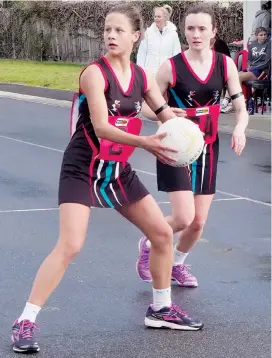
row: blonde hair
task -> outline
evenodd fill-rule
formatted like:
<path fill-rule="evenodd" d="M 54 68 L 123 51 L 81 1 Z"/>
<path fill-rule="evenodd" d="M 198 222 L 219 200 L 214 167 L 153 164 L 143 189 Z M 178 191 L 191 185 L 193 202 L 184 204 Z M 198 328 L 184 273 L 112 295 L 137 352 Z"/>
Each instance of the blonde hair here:
<path fill-rule="evenodd" d="M 171 18 L 173 11 L 171 6 L 166 4 L 162 6 L 164 7 L 163 8 L 167 11 L 168 15 L 167 13 L 168 16 L 168 19 L 166 20 L 169 20 Z"/>
<path fill-rule="evenodd" d="M 166 21 L 169 21 L 173 11 L 171 6 L 170 6 L 166 4 L 160 7 L 155 7 L 154 10 L 154 15 L 156 10 L 161 10 L 163 13 Z"/>

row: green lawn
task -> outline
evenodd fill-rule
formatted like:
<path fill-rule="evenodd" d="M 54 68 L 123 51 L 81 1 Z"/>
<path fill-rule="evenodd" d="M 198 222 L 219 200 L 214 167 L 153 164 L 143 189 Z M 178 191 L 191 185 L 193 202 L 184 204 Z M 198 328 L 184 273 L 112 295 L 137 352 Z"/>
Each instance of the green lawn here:
<path fill-rule="evenodd" d="M 67 63 L 51 62 L 38 62 L 32 61 L 10 60 L 4 60 L 0 59 L 0 82 L 10 83 L 25 84 L 33 86 L 38 86 L 57 89 L 78 90 L 78 77 L 80 72 L 84 67 L 84 65 L 79 65 Z"/>

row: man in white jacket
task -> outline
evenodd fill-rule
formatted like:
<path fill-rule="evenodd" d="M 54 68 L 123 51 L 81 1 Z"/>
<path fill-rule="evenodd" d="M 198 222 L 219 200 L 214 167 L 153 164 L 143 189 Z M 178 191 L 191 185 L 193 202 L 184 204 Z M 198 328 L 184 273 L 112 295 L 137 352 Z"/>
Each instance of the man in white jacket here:
<path fill-rule="evenodd" d="M 161 65 L 163 63 L 169 58 L 170 58 L 181 52 L 181 47 L 177 32 L 177 28 L 173 23 L 169 21 L 172 11 L 171 7 L 169 5 L 165 5 L 162 7 L 156 7 L 154 10 L 154 23 L 146 30 L 144 38 L 141 43 L 137 55 L 137 65 L 141 66 L 146 70 L 154 74 L 155 74 Z"/>

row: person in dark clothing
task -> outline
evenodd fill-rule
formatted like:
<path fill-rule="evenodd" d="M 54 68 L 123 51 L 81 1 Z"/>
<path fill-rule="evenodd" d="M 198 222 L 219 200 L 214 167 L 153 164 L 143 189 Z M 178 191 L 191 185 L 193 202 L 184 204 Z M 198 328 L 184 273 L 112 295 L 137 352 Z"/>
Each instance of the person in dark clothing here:
<path fill-rule="evenodd" d="M 253 80 L 258 78 L 261 73 L 267 69 L 271 60 L 271 41 L 267 37 L 267 30 L 263 27 L 257 28 L 255 33 L 257 40 L 252 42 L 249 47 L 248 64 L 248 69 L 243 71 L 239 73 L 239 77 L 241 82 L 248 80 Z"/>
<path fill-rule="evenodd" d="M 241 84 L 244 82 L 251 80 L 257 80 L 263 71 L 267 70 L 271 61 L 271 40 L 267 38 L 267 30 L 263 27 L 257 28 L 255 33 L 257 40 L 252 42 L 249 47 L 248 58 L 248 68 L 244 70 L 239 72 L 239 79 Z M 232 109 L 231 100 L 229 96 L 228 92 L 227 92 L 224 99 L 222 103 L 221 110 L 222 113 L 229 113 Z"/>

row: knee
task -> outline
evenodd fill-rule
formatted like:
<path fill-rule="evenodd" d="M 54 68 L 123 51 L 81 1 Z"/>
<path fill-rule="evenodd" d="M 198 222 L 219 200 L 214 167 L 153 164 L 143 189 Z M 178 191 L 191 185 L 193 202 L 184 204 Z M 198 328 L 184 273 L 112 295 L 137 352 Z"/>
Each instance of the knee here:
<path fill-rule="evenodd" d="M 63 241 L 60 239 L 55 249 L 60 257 L 61 260 L 68 263 L 74 259 L 78 254 L 80 252 L 83 245 L 81 241 L 79 240 L 80 241 L 75 240 Z"/>
<path fill-rule="evenodd" d="M 183 230 L 189 227 L 192 223 L 194 219 L 194 213 L 187 213 L 185 214 L 183 213 L 179 215 L 175 215 L 173 218 L 174 224 L 174 232 L 178 232 Z"/>
<path fill-rule="evenodd" d="M 164 251 L 170 250 L 172 249 L 173 241 L 173 231 L 171 227 L 165 222 L 166 223 L 157 228 L 156 233 L 155 231 L 150 240 L 152 244 L 152 247 L 160 251 Z"/>
<path fill-rule="evenodd" d="M 206 222 L 206 218 L 204 218 L 200 216 L 195 216 L 195 217 L 190 227 L 191 227 L 192 230 L 196 232 L 201 232 L 203 229 Z"/>

